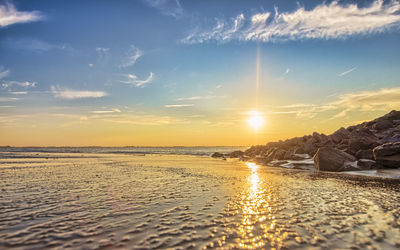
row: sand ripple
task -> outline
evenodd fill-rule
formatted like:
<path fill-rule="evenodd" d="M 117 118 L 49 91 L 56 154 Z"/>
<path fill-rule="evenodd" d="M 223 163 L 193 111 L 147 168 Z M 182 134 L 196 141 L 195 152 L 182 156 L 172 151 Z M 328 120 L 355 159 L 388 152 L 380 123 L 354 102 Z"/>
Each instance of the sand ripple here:
<path fill-rule="evenodd" d="M 268 168 L 236 161 L 221 161 L 205 157 L 152 155 L 142 156 L 89 154 L 84 155 L 37 153 L 34 158 L 20 156 L 0 159 L 0 248 L 32 249 L 55 248 L 90 249 L 104 249 L 108 248 L 135 249 L 173 248 L 177 249 L 236 248 L 275 248 L 280 249 L 303 248 L 348 248 L 395 249 L 400 247 L 400 199 L 399 184 L 361 180 L 320 177 L 306 171 Z"/>

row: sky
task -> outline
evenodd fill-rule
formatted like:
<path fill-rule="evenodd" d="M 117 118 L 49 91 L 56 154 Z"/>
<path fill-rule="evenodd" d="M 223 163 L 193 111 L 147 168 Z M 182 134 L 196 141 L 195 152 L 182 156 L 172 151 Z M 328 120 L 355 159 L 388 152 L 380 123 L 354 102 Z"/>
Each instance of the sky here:
<path fill-rule="evenodd" d="M 375 118 L 400 107 L 400 2 L 395 0 L 341 1 L 204 0 L 200 1 L 184 0 L 76 1 L 30 0 L 0 1 L 0 145 L 22 146 L 171 146 L 240 145 L 244 146 L 311 134 L 314 130 L 328 135 L 337 129 Z M 255 112 L 265 121 L 259 129 L 252 128 L 247 122 Z"/>

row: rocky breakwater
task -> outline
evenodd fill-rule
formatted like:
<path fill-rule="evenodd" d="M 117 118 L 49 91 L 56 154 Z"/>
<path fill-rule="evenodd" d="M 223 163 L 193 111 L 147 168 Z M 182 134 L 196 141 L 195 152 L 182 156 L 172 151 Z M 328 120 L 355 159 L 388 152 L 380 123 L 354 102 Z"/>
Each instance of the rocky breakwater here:
<path fill-rule="evenodd" d="M 315 169 L 321 171 L 329 171 L 333 172 L 344 171 L 362 170 L 384 168 L 400 168 L 400 111 L 393 110 L 387 114 L 374 120 L 345 128 L 341 128 L 329 135 L 322 134 L 315 132 L 311 135 L 307 135 L 276 142 L 270 142 L 265 145 L 259 145 L 253 146 L 245 151 L 236 151 L 229 154 L 224 154 L 214 153 L 212 157 L 231 158 L 240 158 L 243 160 L 251 160 L 263 165 L 274 166 L 278 166 L 292 168 Z"/>

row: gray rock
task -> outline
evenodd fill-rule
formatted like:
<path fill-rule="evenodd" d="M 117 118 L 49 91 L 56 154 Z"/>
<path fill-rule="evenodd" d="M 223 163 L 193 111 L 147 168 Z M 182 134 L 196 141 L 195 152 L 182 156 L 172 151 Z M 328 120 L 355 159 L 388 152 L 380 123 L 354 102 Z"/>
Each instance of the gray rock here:
<path fill-rule="evenodd" d="M 357 163 L 357 165 L 360 169 L 361 170 L 368 170 L 376 168 L 376 162 L 374 160 L 366 159 L 359 159 Z"/>
<path fill-rule="evenodd" d="M 400 154 L 400 143 L 398 142 L 394 143 L 388 143 L 381 145 L 378 146 L 373 149 L 373 153 L 374 157 L 375 160 L 380 158 L 383 157 L 390 156 L 398 154 Z"/>
<path fill-rule="evenodd" d="M 353 155 L 355 155 L 355 153 L 361 149 L 371 149 L 376 146 L 379 145 L 379 138 L 378 138 L 367 128 L 361 128 L 354 130 L 351 132 L 348 146 L 347 152 Z"/>
<path fill-rule="evenodd" d="M 335 143 L 338 144 L 343 140 L 348 138 L 350 134 L 351 133 L 344 128 L 342 126 L 340 129 L 336 131 L 331 135 L 330 136 L 331 140 Z"/>
<path fill-rule="evenodd" d="M 361 149 L 355 154 L 356 158 L 361 159 L 367 159 L 371 160 L 374 159 L 373 155 L 373 151 L 371 149 L 363 150 L 365 149 Z"/>
<path fill-rule="evenodd" d="M 316 142 L 316 139 L 312 137 L 313 138 L 308 139 L 304 145 L 304 151 L 310 155 L 311 156 L 312 156 L 316 153 L 317 149 L 316 144 L 315 146 Z"/>
<path fill-rule="evenodd" d="M 400 142 L 395 142 L 397 143 L 388 143 L 378 146 L 373 149 L 374 158 L 376 161 L 377 166 L 383 168 L 400 168 Z"/>
<path fill-rule="evenodd" d="M 393 127 L 393 123 L 391 121 L 387 120 L 382 120 L 384 121 L 380 121 L 376 123 L 372 126 L 373 128 L 379 131 Z"/>
<path fill-rule="evenodd" d="M 283 160 L 286 153 L 286 151 L 282 149 L 277 149 L 275 153 L 274 159 L 279 160 Z"/>
<path fill-rule="evenodd" d="M 303 147 L 300 147 L 296 149 L 295 153 L 298 154 L 306 154 L 305 149 L 304 151 Z"/>
<path fill-rule="evenodd" d="M 224 155 L 218 152 L 216 152 L 212 154 L 211 157 L 216 158 L 223 158 L 224 156 Z"/>
<path fill-rule="evenodd" d="M 229 157 L 232 158 L 239 158 L 244 155 L 244 152 L 243 152 L 239 150 L 235 151 L 229 154 Z"/>
<path fill-rule="evenodd" d="M 313 159 L 315 163 L 316 169 L 320 171 L 327 171 L 336 172 L 343 171 L 358 170 L 356 163 L 356 159 L 355 157 L 340 150 L 333 148 L 327 147 L 319 148 Z"/>
<path fill-rule="evenodd" d="M 293 155 L 294 156 L 297 149 L 298 148 L 292 148 L 288 150 L 287 151 L 284 156 L 285 161 L 286 160 L 288 160 L 292 159 Z"/>

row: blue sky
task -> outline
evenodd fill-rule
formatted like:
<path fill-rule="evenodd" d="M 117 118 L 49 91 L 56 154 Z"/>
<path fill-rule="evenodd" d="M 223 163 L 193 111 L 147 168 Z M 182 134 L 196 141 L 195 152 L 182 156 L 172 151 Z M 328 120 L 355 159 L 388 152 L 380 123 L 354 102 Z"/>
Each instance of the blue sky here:
<path fill-rule="evenodd" d="M 67 129 L 69 134 L 80 135 L 79 126 L 98 126 L 103 129 L 95 136 L 112 133 L 115 124 L 131 124 L 131 139 L 140 132 L 138 127 L 142 126 L 186 137 L 178 131 L 194 129 L 209 131 L 210 137 L 220 135 L 213 141 L 208 139 L 197 144 L 236 144 L 220 132 L 231 126 L 241 124 L 249 110 L 258 109 L 273 125 L 258 135 L 265 141 L 303 134 L 319 128 L 328 133 L 341 124 L 349 124 L 374 117 L 400 106 L 399 68 L 400 48 L 400 3 L 396 1 L 188 1 L 181 0 L 105 1 L 0 1 L 0 133 L 8 134 L 6 142 L 13 145 L 38 144 L 37 138 L 24 142 L 16 135 L 24 131 L 27 135 L 33 131 L 45 138 L 44 129 L 52 126 L 56 132 Z M 88 143 L 124 145 L 132 141 L 116 140 L 98 141 L 88 137 Z M 256 93 L 257 50 L 260 58 L 260 87 Z M 286 127 L 280 131 L 283 124 L 294 120 L 303 125 L 297 130 Z M 146 145 L 146 137 L 141 135 L 136 144 Z M 74 144 L 61 136 L 60 144 Z M 244 128 L 237 129 L 242 136 L 248 135 Z M 170 144 L 191 144 L 177 140 Z M 237 144 L 252 144 L 249 140 Z M 46 144 L 52 144 L 49 137 Z"/>

